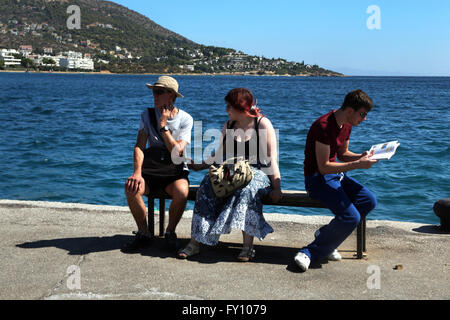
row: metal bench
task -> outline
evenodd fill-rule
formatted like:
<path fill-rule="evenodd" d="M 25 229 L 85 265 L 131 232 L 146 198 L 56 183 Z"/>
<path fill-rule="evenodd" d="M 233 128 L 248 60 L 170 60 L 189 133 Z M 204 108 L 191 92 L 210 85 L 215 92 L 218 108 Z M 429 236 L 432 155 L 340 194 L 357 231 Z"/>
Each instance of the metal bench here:
<path fill-rule="evenodd" d="M 327 208 L 318 201 L 311 198 L 307 195 L 306 191 L 290 190 L 283 190 L 282 192 L 283 196 L 279 203 L 273 204 L 269 198 L 263 199 L 263 205 L 269 205 L 294 207 L 298 207 Z M 161 190 L 157 190 L 148 195 L 148 225 L 149 231 L 153 237 L 154 235 L 154 209 L 155 199 L 159 199 L 159 236 L 164 236 L 165 212 L 165 199 L 172 199 L 167 193 Z M 366 220 L 364 217 L 357 228 L 357 252 L 356 256 L 358 259 L 362 259 L 366 250 Z M 196 196 L 199 186 L 190 186 L 188 197 L 188 201 L 196 201 Z"/>

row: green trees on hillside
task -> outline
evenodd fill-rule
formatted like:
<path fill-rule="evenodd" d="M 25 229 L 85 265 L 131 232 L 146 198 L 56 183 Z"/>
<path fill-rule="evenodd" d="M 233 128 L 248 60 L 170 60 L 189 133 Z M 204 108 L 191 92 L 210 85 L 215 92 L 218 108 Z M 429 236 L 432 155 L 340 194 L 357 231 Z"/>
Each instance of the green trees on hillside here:
<path fill-rule="evenodd" d="M 286 74 L 325 74 L 329 72 L 316 65 L 310 66 L 303 63 L 289 62 L 282 59 L 269 59 L 262 57 L 250 56 L 230 48 L 208 46 L 197 44 L 158 25 L 144 16 L 112 2 L 91 0 L 50 1 L 25 0 L 0 0 L 0 21 L 8 30 L 0 39 L 0 45 L 18 49 L 20 44 L 32 45 L 35 52 L 42 54 L 44 47 L 52 47 L 55 54 L 64 51 L 75 51 L 90 54 L 94 60 L 96 70 L 109 70 L 113 72 L 151 73 L 174 72 L 192 72 L 192 65 L 195 72 L 242 72 Z M 79 6 L 81 10 L 81 29 L 68 29 L 67 22 L 69 15 L 67 11 L 69 4 Z M 33 65 L 31 60 L 23 60 L 22 64 L 29 67 Z M 100 60 L 106 61 L 110 63 L 99 62 Z"/>

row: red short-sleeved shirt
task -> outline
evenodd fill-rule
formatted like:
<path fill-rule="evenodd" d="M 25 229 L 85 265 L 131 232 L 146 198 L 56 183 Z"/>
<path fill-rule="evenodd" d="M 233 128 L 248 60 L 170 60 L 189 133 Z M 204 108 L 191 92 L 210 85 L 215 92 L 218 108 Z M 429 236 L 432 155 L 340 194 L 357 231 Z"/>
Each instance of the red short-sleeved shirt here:
<path fill-rule="evenodd" d="M 308 133 L 306 143 L 305 149 L 304 172 L 305 176 L 310 176 L 319 171 L 317 163 L 315 145 L 316 141 L 317 141 L 330 146 L 330 153 L 329 162 L 336 162 L 337 152 L 342 145 L 348 140 L 349 140 L 352 128 L 351 124 L 346 124 L 341 128 L 338 127 L 334 112 L 332 111 L 318 118 L 312 125 Z"/>

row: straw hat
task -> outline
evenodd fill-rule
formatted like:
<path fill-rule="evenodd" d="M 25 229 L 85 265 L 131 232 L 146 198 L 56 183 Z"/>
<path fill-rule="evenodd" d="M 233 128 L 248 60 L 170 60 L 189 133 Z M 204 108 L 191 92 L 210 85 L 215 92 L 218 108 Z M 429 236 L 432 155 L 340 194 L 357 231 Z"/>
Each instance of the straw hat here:
<path fill-rule="evenodd" d="M 178 90 L 179 86 L 177 81 L 173 78 L 169 76 L 160 76 L 157 81 L 152 85 L 148 83 L 146 85 L 149 89 L 158 88 L 165 88 L 175 93 L 177 97 L 179 97 L 183 98 L 183 95 L 178 92 Z"/>

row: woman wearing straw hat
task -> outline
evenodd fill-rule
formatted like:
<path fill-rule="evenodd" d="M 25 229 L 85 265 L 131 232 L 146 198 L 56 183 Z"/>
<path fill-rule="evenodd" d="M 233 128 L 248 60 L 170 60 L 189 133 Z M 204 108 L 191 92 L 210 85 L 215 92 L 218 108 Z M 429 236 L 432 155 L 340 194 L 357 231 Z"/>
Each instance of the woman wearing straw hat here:
<path fill-rule="evenodd" d="M 144 151 L 147 144 L 152 147 L 157 147 L 171 155 L 176 154 L 182 155 L 186 146 L 191 140 L 191 131 L 193 124 L 193 119 L 188 113 L 175 107 L 174 104 L 177 97 L 183 97 L 178 91 L 178 83 L 174 78 L 167 76 L 161 76 L 153 85 L 147 84 L 148 89 L 152 89 L 155 109 L 146 109 L 141 115 L 141 120 L 136 144 L 134 150 L 134 172 L 127 180 L 125 184 L 125 192 L 131 212 L 138 227 L 138 231 L 133 241 L 125 245 L 122 252 L 132 252 L 147 246 L 151 240 L 148 230 L 146 218 L 146 208 L 142 197 L 149 194 L 150 190 L 157 189 L 163 189 L 173 198 L 169 210 L 169 222 L 165 234 L 166 244 L 169 250 L 176 251 L 177 247 L 177 238 L 175 230 L 185 210 L 189 188 L 188 169 L 186 163 L 174 167 L 170 174 L 159 171 L 158 167 L 149 173 L 143 168 L 144 158 Z"/>
<path fill-rule="evenodd" d="M 198 191 L 192 220 L 191 237 L 190 243 L 178 253 L 178 258 L 185 259 L 200 253 L 200 243 L 213 246 L 218 243 L 220 235 L 230 233 L 232 228 L 243 230 L 243 248 L 238 257 L 239 261 L 246 262 L 254 258 L 253 238 L 257 237 L 261 240 L 269 233 L 273 232 L 272 227 L 265 221 L 262 211 L 262 198 L 268 194 L 275 203 L 281 199 L 281 180 L 278 166 L 277 143 L 275 131 L 269 119 L 261 115 L 250 90 L 243 88 L 238 88 L 230 91 L 225 98 L 227 105 L 226 110 L 230 120 L 225 123 L 222 130 L 221 145 L 215 155 L 201 164 L 191 164 L 190 167 L 195 170 L 207 169 L 213 162 L 221 162 L 226 159 L 242 156 L 249 161 L 254 175 L 251 181 L 245 186 L 238 189 L 232 194 L 223 198 L 216 197 L 208 173 L 203 180 Z M 257 152 L 263 149 L 267 152 Z"/>

